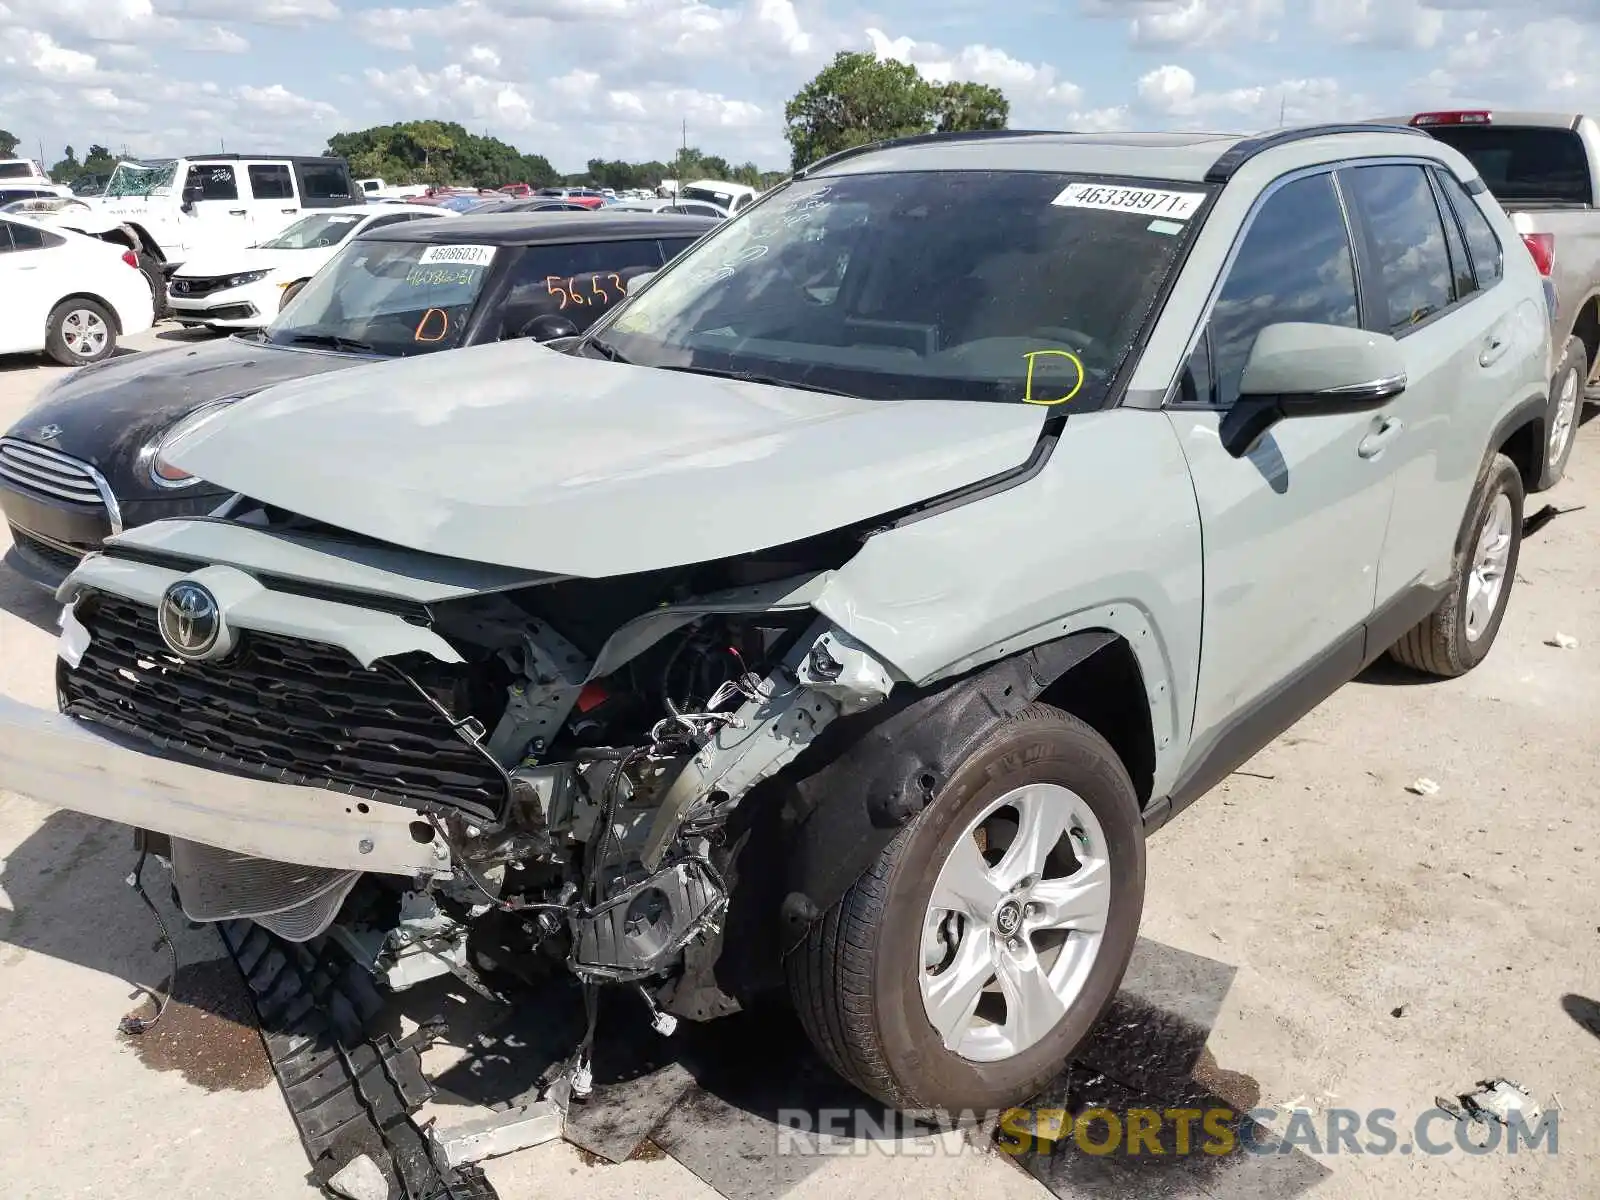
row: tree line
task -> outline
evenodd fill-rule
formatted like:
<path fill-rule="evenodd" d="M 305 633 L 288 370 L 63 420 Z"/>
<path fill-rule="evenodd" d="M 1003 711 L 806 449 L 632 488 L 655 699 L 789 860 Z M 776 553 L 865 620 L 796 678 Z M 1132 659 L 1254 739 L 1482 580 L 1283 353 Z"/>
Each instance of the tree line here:
<path fill-rule="evenodd" d="M 457 184 L 489 188 L 522 181 L 533 186 L 590 186 L 616 189 L 654 188 L 664 179 L 714 178 L 765 189 L 782 179 L 787 172 L 761 169 L 753 161 L 735 165 L 721 156 L 685 146 L 668 160 L 635 161 L 590 159 L 582 172 L 562 173 L 543 155 L 526 153 L 497 138 L 471 133 L 458 123 L 430 119 L 394 123 L 330 136 L 325 153 L 346 158 L 356 178 L 379 177 L 392 184 Z M 785 108 L 785 135 L 791 149 L 791 171 L 831 154 L 882 139 L 920 134 L 1006 128 L 1010 104 L 999 88 L 967 81 L 929 82 L 911 64 L 879 59 L 871 52 L 842 51 L 790 99 Z M 70 145 L 49 172 L 58 182 L 71 183 L 83 176 L 108 174 L 117 162 L 106 147 L 94 144 L 80 163 Z M 13 156 L 20 139 L 0 129 L 0 157 Z"/>

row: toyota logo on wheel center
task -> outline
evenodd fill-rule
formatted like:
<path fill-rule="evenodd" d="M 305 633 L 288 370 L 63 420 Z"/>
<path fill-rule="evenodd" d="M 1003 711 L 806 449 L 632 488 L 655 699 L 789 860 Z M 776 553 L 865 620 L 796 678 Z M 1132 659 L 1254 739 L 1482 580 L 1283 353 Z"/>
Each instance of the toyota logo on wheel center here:
<path fill-rule="evenodd" d="M 181 657 L 194 660 L 205 658 L 217 647 L 223 630 L 220 609 L 212 593 L 200 584 L 187 581 L 180 581 L 171 585 L 163 595 L 158 613 L 159 632 L 167 646 Z"/>

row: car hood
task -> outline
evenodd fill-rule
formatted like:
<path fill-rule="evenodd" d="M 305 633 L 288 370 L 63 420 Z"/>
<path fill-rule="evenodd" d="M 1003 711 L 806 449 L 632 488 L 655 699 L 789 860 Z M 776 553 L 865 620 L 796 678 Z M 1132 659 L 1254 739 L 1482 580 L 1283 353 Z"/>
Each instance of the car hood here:
<path fill-rule="evenodd" d="M 97 466 L 120 495 L 154 487 L 131 470 L 139 450 L 175 421 L 202 404 L 283 381 L 337 370 L 371 361 L 370 357 L 277 346 L 241 338 L 227 338 L 195 346 L 117 357 L 77 370 L 51 389 L 5 435 L 54 448 Z"/>
<path fill-rule="evenodd" d="M 257 499 L 347 530 L 420 551 L 515 568 L 597 577 L 696 563 L 778 546 L 893 511 L 1021 465 L 1029 458 L 1047 413 L 1037 406 L 925 400 L 869 401 L 575 357 L 523 340 L 377 364 L 361 373 L 285 383 L 219 413 L 169 444 L 167 457 L 181 468 Z"/>
<path fill-rule="evenodd" d="M 188 257 L 174 273 L 172 277 L 209 278 L 238 274 L 258 270 L 273 270 L 293 264 L 306 266 L 306 273 L 310 275 L 327 256 L 321 248 L 314 250 L 293 250 L 246 247 L 242 248 L 202 250 Z"/>

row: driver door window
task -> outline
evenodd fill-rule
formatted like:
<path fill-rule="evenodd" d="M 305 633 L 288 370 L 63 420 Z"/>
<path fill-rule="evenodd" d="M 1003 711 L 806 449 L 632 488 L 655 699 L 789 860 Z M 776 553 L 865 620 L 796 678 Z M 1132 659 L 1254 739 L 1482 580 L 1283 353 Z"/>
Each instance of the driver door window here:
<path fill-rule="evenodd" d="M 185 183 L 185 191 L 198 188 L 200 201 L 237 201 L 239 196 L 234 167 L 227 165 L 192 165 L 189 170 Z"/>
<path fill-rule="evenodd" d="M 1351 243 L 1345 219 L 1330 175 L 1321 174 L 1290 181 L 1265 201 L 1248 229 L 1214 307 L 1208 329 L 1215 384 L 1215 404 L 1229 408 L 1238 396 L 1243 370 L 1258 333 L 1270 323 L 1303 322 L 1359 327 L 1359 308 Z"/>

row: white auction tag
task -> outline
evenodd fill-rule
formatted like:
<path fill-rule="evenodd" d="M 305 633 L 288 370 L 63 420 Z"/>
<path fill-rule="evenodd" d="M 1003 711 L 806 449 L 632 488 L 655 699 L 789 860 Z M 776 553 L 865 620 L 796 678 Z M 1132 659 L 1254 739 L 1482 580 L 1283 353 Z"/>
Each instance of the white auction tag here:
<path fill-rule="evenodd" d="M 1205 198 L 1205 193 L 1177 192 L 1157 189 L 1084 183 L 1074 183 L 1067 186 L 1051 203 L 1057 206 L 1128 212 L 1138 215 L 1186 220 L 1196 211 Z"/>
<path fill-rule="evenodd" d="M 487 267 L 492 261 L 496 247 L 478 244 L 448 244 L 446 245 L 429 245 L 422 253 L 418 261 L 419 265 L 450 264 Z"/>

